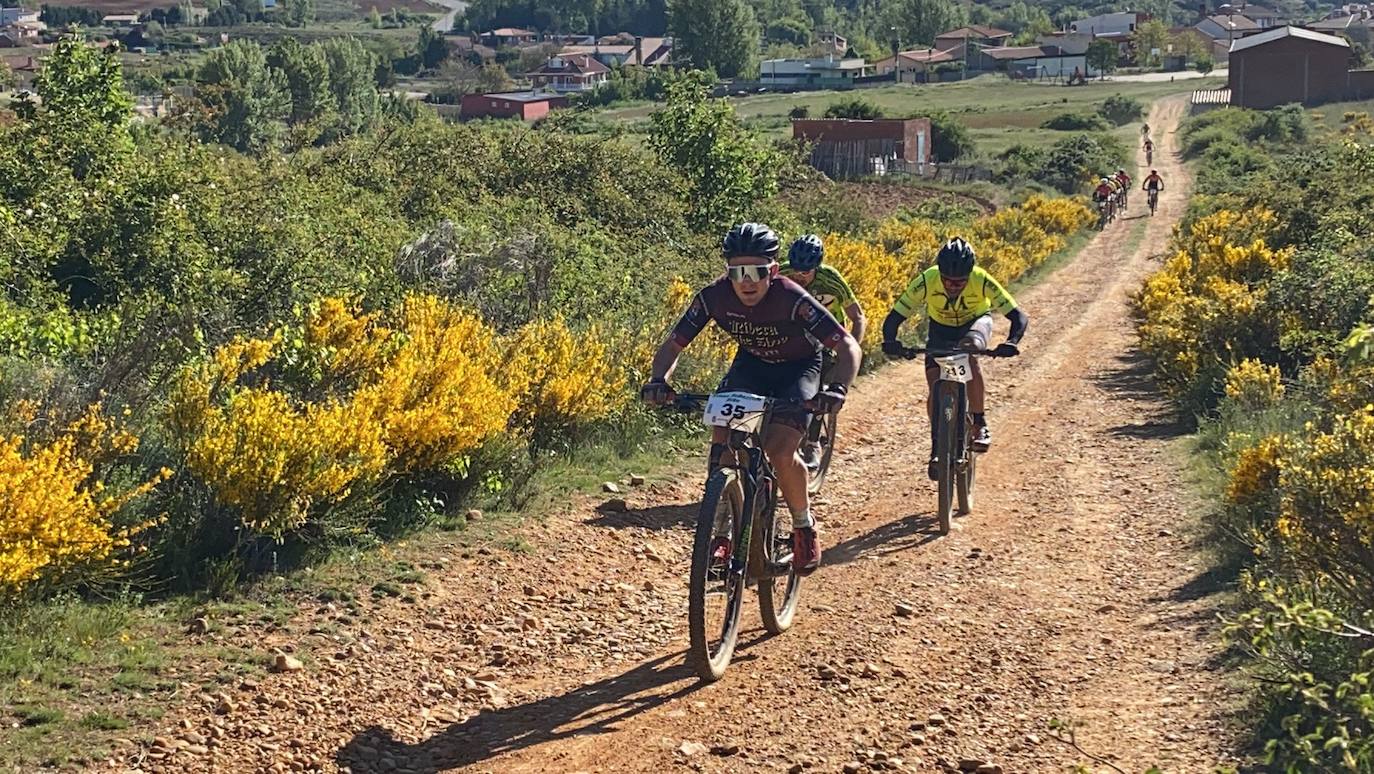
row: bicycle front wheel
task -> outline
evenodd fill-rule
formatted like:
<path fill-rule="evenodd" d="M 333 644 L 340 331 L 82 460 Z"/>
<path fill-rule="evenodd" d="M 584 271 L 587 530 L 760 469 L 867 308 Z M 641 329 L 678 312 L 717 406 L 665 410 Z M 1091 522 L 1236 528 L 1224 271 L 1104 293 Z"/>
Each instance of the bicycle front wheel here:
<path fill-rule="evenodd" d="M 745 580 L 743 568 L 734 568 L 733 554 L 734 542 L 741 536 L 740 527 L 743 521 L 743 496 L 738 471 L 731 469 L 717 469 L 708 478 L 699 509 L 691 566 L 689 589 L 689 645 L 687 661 L 703 682 L 714 682 L 723 676 L 731 660 L 736 646 Z M 716 556 L 724 543 L 717 538 L 729 538 L 726 558 Z"/>
<path fill-rule="evenodd" d="M 953 515 L 958 452 L 956 433 L 957 423 L 956 390 L 941 386 L 937 416 L 940 424 L 937 436 L 937 453 L 939 458 L 938 473 L 938 493 L 936 514 L 940 535 L 949 535 Z"/>

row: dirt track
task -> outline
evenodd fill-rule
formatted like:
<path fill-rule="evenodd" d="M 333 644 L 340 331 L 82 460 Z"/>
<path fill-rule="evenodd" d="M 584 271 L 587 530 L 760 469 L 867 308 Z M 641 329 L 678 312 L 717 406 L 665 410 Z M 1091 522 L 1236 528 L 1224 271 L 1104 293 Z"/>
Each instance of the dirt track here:
<path fill-rule="evenodd" d="M 805 583 L 797 625 L 782 637 L 764 638 L 751 594 L 742 645 L 725 680 L 701 689 L 683 666 L 687 557 L 700 475 L 687 471 L 679 485 L 632 489 L 626 514 L 579 507 L 530 529 L 531 554 L 456 554 L 432 574 L 431 595 L 414 605 L 385 599 L 359 620 L 327 608 L 303 610 L 295 634 L 243 635 L 255 648 L 290 643 L 306 658 L 309 668 L 194 697 L 168 715 L 164 734 L 171 742 L 189 726 L 193 749 L 158 758 L 149 747 L 119 761 L 119 769 L 247 771 L 312 766 L 368 771 L 660 771 L 685 766 L 704 771 L 877 770 L 933 771 L 974 758 L 1013 772 L 1062 772 L 1078 763 L 1109 771 L 1048 733 L 1051 719 L 1074 722 L 1081 748 L 1135 774 L 1157 764 L 1164 772 L 1201 773 L 1230 758 L 1234 740 L 1222 720 L 1231 698 L 1216 659 L 1214 605 L 1203 592 L 1184 534 L 1195 510 L 1181 483 L 1173 424 L 1134 352 L 1126 298 L 1148 271 L 1185 204 L 1187 186 L 1173 134 L 1187 102 L 1171 99 L 1150 116 L 1168 189 L 1153 220 L 1137 190 L 1127 219 L 1108 228 L 1078 258 L 1019 298 L 1033 319 L 1023 358 L 989 366 L 994 447 L 980 466 L 979 507 L 946 539 L 932 532 L 933 485 L 924 479 L 925 427 L 919 363 L 896 364 L 861 382 L 841 419 L 842 444 L 820 510 L 826 551 L 823 569 Z M 1148 221 L 1137 249 L 1130 240 L 1140 217 Z M 328 623 L 330 633 L 305 634 L 312 622 Z M 194 745 L 195 734 L 212 737 L 208 752 Z M 898 601 L 915 609 L 913 617 L 894 615 Z"/>

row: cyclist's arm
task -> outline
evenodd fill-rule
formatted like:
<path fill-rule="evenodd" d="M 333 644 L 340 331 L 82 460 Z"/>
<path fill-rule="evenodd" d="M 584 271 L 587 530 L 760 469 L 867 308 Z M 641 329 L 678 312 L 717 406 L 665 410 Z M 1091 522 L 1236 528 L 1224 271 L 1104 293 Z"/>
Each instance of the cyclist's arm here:
<path fill-rule="evenodd" d="M 908 318 L 895 309 L 889 312 L 882 325 L 883 339 L 886 342 L 893 342 L 898 340 L 900 327 Z"/>
<path fill-rule="evenodd" d="M 654 356 L 651 367 L 651 379 L 667 381 L 674 371 L 681 353 L 701 332 L 711 319 L 702 292 L 698 293 Z"/>
<path fill-rule="evenodd" d="M 651 380 L 659 380 L 666 381 L 672 376 L 684 347 L 678 343 L 675 337 L 671 336 L 662 343 L 653 359 L 651 369 Z"/>
<path fill-rule="evenodd" d="M 904 321 L 925 304 L 928 290 L 925 272 L 921 272 L 914 277 L 895 302 L 893 308 L 883 322 L 883 338 L 885 342 L 897 341 L 900 327 Z"/>
<path fill-rule="evenodd" d="M 844 337 L 836 346 L 832 347 L 836 354 L 835 362 L 830 373 L 829 381 L 833 383 L 838 382 L 848 386 L 852 384 L 858 372 L 862 357 L 861 347 L 857 339 L 846 332 Z"/>
<path fill-rule="evenodd" d="M 808 294 L 803 294 L 793 306 L 793 319 L 800 323 L 815 341 L 836 352 L 836 361 L 831 373 L 830 382 L 837 382 L 849 386 L 857 374 L 862 354 L 858 343 L 815 298 Z"/>
<path fill-rule="evenodd" d="M 983 278 L 984 282 L 983 289 L 984 294 L 991 302 L 993 308 L 1007 317 L 1011 324 L 1011 328 L 1007 339 L 1008 343 L 1017 344 L 1024 335 L 1029 323 L 1029 317 L 1017 304 L 1015 300 L 994 277 L 984 272 Z"/>
<path fill-rule="evenodd" d="M 1018 344 L 1024 335 L 1028 327 L 1029 321 L 1029 316 L 1018 307 L 1007 311 L 1006 316 L 1012 325 L 1007 338 L 1007 342 L 1014 344 Z"/>
<path fill-rule="evenodd" d="M 861 342 L 866 331 L 867 322 L 860 304 L 855 301 L 844 308 L 845 313 L 851 322 L 850 332 L 855 339 Z"/>

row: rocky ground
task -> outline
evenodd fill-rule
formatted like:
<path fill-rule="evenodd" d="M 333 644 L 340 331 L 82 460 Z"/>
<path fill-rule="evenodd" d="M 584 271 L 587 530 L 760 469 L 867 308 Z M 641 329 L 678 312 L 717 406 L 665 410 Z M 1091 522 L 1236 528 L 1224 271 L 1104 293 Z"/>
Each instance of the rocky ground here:
<path fill-rule="evenodd" d="M 303 605 L 291 623 L 268 631 L 230 621 L 200 621 L 191 636 L 278 655 L 270 675 L 228 684 L 188 684 L 152 744 L 132 744 L 109 763 L 118 770 L 171 772 L 344 770 L 353 772 L 518 771 L 903 771 L 1050 772 L 1067 770 L 1202 773 L 1233 758 L 1236 739 L 1225 718 L 1236 701 L 1218 659 L 1216 604 L 1186 535 L 1199 510 L 1182 479 L 1176 426 L 1134 351 L 1127 296 L 1152 268 L 1187 200 L 1186 172 L 1177 160 L 1174 132 L 1187 102 L 1162 101 L 1151 115 L 1168 189 L 1153 220 L 1138 192 L 1128 215 L 1019 300 L 1033 318 L 1023 358 L 988 364 L 996 445 L 981 461 L 978 508 L 943 539 L 933 531 L 934 487 L 924 478 L 925 428 L 920 363 L 895 364 L 862 381 L 841 418 L 841 441 L 832 477 L 818 506 L 826 549 L 824 567 L 806 582 L 794 629 L 771 639 L 758 626 L 752 595 L 746 606 L 747 631 L 726 679 L 702 688 L 684 667 L 687 564 L 701 471 L 685 468 L 679 483 L 624 487 L 625 510 L 583 501 L 525 530 L 530 552 L 449 547 L 428 562 L 429 579 L 415 597 Z"/>

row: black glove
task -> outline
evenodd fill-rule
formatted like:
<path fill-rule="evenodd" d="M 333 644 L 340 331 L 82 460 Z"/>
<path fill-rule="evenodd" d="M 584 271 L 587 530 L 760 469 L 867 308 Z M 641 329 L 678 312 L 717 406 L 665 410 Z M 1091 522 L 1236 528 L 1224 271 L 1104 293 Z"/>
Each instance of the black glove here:
<path fill-rule="evenodd" d="M 992 352 L 993 357 L 1014 357 L 1019 355 L 1020 351 L 1017 344 L 1010 342 L 1005 342 L 998 345 Z"/>
<path fill-rule="evenodd" d="M 833 383 L 823 388 L 816 396 L 815 401 L 819 413 L 827 413 L 838 412 L 845 402 L 847 387 L 841 383 Z"/>
<path fill-rule="evenodd" d="M 904 357 L 906 353 L 906 347 L 898 341 L 883 341 L 881 347 L 882 352 L 891 357 Z"/>
<path fill-rule="evenodd" d="M 673 400 L 676 394 L 664 379 L 652 379 L 641 387 L 640 396 L 641 400 L 651 405 L 664 405 Z"/>

